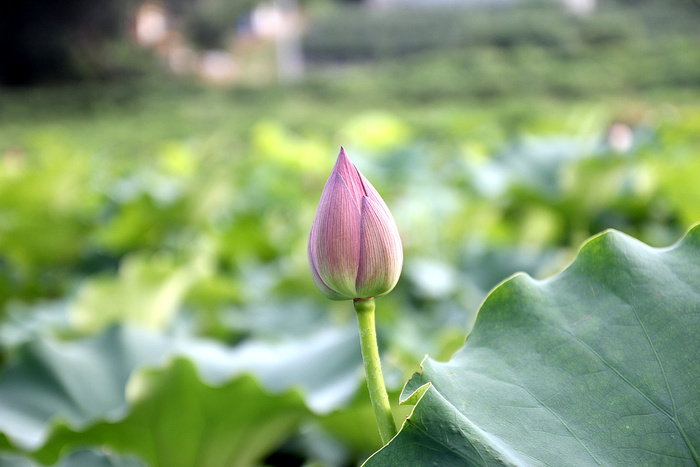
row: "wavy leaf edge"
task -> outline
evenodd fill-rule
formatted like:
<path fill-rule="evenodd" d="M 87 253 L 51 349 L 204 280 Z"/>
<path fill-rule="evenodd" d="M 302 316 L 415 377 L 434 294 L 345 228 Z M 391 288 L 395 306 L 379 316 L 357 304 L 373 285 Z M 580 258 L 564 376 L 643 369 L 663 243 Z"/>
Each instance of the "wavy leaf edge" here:
<path fill-rule="evenodd" d="M 669 246 L 661 247 L 653 247 L 625 233 L 615 229 L 607 229 L 590 237 L 582 243 L 573 259 L 557 273 L 544 279 L 536 279 L 524 272 L 515 273 L 502 281 L 493 288 L 484 299 L 478 310 L 476 320 L 471 332 L 465 336 L 465 343 L 453 356 L 461 351 L 472 332 L 478 328 L 479 318 L 483 309 L 495 293 L 502 287 L 523 279 L 532 286 L 541 287 L 549 284 L 555 281 L 572 269 L 587 251 L 595 246 L 598 242 L 607 241 L 614 245 L 632 245 L 636 248 L 643 248 L 658 254 L 671 252 L 693 240 L 693 236 L 697 236 L 700 243 L 700 221 L 689 227 L 685 234 L 678 240 Z M 425 368 L 433 362 L 438 363 L 426 355 L 420 364 L 420 370 L 414 373 L 404 385 L 399 397 L 399 405 L 413 405 L 413 408 L 400 427 L 396 436 L 366 460 L 361 467 L 367 466 L 374 457 L 388 447 L 402 432 L 411 421 L 422 400 L 431 392 L 447 402 L 430 381 L 420 384 L 416 382 L 423 374 Z M 517 459 L 501 459 L 505 465 L 518 465 L 523 461 Z M 515 287 L 521 287 L 517 283 Z"/>

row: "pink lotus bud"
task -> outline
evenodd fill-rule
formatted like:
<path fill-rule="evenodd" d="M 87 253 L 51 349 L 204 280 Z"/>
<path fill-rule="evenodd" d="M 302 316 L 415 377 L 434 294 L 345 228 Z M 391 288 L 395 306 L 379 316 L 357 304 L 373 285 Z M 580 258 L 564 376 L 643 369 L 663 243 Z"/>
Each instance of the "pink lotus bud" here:
<path fill-rule="evenodd" d="M 325 296 L 334 300 L 360 299 L 380 296 L 389 293 L 397 283 L 402 267 L 403 255 L 401 242 L 396 224 L 387 206 L 376 190 L 349 159 L 342 146 L 337 161 L 323 190 L 309 238 L 308 259 L 313 279 L 316 285 Z"/>

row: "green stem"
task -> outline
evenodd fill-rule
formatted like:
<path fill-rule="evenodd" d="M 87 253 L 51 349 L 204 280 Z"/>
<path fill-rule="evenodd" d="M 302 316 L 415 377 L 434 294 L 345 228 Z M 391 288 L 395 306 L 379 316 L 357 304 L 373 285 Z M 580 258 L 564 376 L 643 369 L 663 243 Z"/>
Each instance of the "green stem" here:
<path fill-rule="evenodd" d="M 354 300 L 354 306 L 357 313 L 362 353 L 370 398 L 382 441 L 386 445 L 397 433 L 382 373 L 377 342 L 375 324 L 375 303 L 374 298 L 360 300 Z"/>

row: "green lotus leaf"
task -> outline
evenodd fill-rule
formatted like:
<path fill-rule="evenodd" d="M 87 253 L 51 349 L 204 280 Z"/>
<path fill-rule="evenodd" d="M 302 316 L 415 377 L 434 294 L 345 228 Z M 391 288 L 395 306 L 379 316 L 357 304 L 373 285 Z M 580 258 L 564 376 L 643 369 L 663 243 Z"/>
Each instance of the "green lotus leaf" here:
<path fill-rule="evenodd" d="M 398 435 L 364 464 L 368 467 L 407 466 L 463 466 L 467 465 L 570 466 L 623 465 L 646 466 L 700 466 L 700 359 L 700 227 L 695 226 L 681 242 L 669 248 L 655 249 L 613 230 L 588 240 L 571 266 L 550 280 L 536 281 L 523 274 L 512 277 L 494 290 L 482 305 L 474 328 L 462 349 L 447 363 L 427 359 L 403 390 L 402 403 L 417 404 Z"/>
<path fill-rule="evenodd" d="M 130 409 L 128 415 L 116 421 L 101 421 L 84 430 L 75 431 L 64 424 L 57 424 L 43 447 L 33 455 L 42 462 L 54 462 L 62 449 L 94 445 L 102 446 L 119 453 L 136 454 L 152 467 L 185 467 L 199 465 L 215 467 L 242 467 L 255 465 L 297 427 L 300 422 L 309 412 L 300 393 L 292 390 L 281 394 L 268 394 L 252 376 L 243 375 L 219 387 L 210 386 L 199 379 L 195 365 L 187 359 L 179 358 L 170 362 L 165 368 L 140 372 L 131 379 L 127 390 Z"/>
<path fill-rule="evenodd" d="M 138 404 L 146 400 L 162 403 L 159 410 L 174 417 L 171 421 L 184 433 L 196 438 L 196 426 L 183 427 L 178 420 L 186 407 L 179 405 L 179 398 L 191 401 L 200 397 L 211 398 L 217 409 L 203 408 L 209 415 L 190 415 L 206 422 L 203 426 L 222 437 L 210 440 L 214 447 L 192 447 L 193 451 L 219 452 L 218 444 L 225 450 L 234 442 L 215 430 L 225 428 L 231 437 L 239 429 L 248 434 L 262 432 L 256 417 L 264 417 L 269 404 L 276 404 L 281 415 L 289 408 L 295 416 L 275 421 L 277 428 L 270 428 L 265 436 L 270 439 L 253 452 L 259 456 L 294 429 L 301 414 L 324 414 L 349 403 L 362 383 L 357 333 L 353 327 L 320 330 L 305 337 L 273 342 L 252 340 L 231 348 L 209 340 L 168 336 L 128 327 L 115 327 L 94 338 L 64 343 L 47 338 L 35 340 L 22 348 L 20 354 L 0 375 L 0 449 L 37 453 L 40 459 L 55 462 L 67 446 L 111 445 L 125 453 L 135 452 L 152 465 L 179 465 L 163 460 L 164 451 L 152 452 L 141 446 L 141 437 L 123 427 L 147 421 Z M 185 363 L 174 364 L 182 381 L 173 382 L 169 390 L 159 382 L 157 368 L 143 376 L 143 367 L 158 368 L 175 357 L 181 357 Z M 241 450 L 241 456 L 230 453 L 225 462 L 214 455 L 209 465 L 248 465 L 231 463 L 258 458 Z M 249 404 L 255 405 L 247 409 L 263 411 L 251 419 L 232 415 Z M 144 377 L 149 381 L 146 392 L 133 390 Z M 182 365 L 191 365 L 192 371 L 183 376 Z M 172 377 L 165 369 L 162 378 Z M 152 430 L 168 428 L 155 426 Z"/>

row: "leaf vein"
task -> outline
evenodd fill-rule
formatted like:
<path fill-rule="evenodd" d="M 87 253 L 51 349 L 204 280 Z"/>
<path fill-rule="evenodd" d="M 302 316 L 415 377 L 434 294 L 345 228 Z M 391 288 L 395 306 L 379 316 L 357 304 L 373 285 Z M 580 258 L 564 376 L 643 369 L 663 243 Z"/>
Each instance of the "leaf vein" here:
<path fill-rule="evenodd" d="M 585 342 L 572 333 L 566 333 L 572 337 L 585 347 L 621 379 L 652 405 L 652 406 L 672 420 L 673 420 L 674 416 L 660 406 L 626 377 L 616 368 L 606 360 L 597 352 Z"/>
<path fill-rule="evenodd" d="M 673 415 L 671 419 L 676 427 L 691 453 L 692 456 L 696 463 L 696 464 L 700 465 L 700 458 L 693 445 L 679 421 L 677 417 L 677 412 L 675 400 L 672 393 L 665 369 L 654 344 L 634 305 L 630 305 L 635 317 L 643 331 L 646 338 L 654 354 L 664 379 L 667 391 L 668 392 L 672 407 Z"/>
<path fill-rule="evenodd" d="M 599 466 L 603 465 L 576 434 L 560 416 L 554 410 L 541 400 L 533 393 L 521 383 L 521 387 L 531 395 L 538 403 L 549 411 L 565 428 L 584 449 Z"/>

